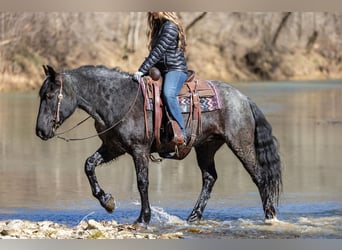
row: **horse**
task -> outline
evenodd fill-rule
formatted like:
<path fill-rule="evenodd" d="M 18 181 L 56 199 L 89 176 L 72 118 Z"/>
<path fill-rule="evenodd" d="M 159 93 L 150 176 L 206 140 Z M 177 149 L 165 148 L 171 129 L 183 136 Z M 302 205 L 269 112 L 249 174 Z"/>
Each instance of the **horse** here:
<path fill-rule="evenodd" d="M 146 136 L 144 113 L 144 99 L 141 88 L 131 73 L 123 71 L 118 68 L 109 68 L 105 66 L 84 65 L 77 68 L 57 72 L 50 65 L 43 65 L 46 77 L 39 91 L 40 102 L 36 124 L 36 135 L 43 140 L 48 140 L 57 135 L 56 131 L 74 112 L 78 108 L 88 113 L 95 121 L 95 128 L 102 143 L 96 152 L 86 159 L 84 167 L 93 195 L 107 212 L 112 213 L 115 208 L 115 201 L 112 195 L 103 190 L 97 180 L 95 168 L 101 164 L 109 162 L 126 153 L 133 158 L 136 174 L 136 179 L 141 202 L 139 217 L 134 221 L 135 225 L 147 226 L 151 218 L 151 211 L 148 192 L 149 182 L 149 163 L 151 154 L 159 152 L 173 152 L 174 148 L 162 143 L 161 147 L 156 147 L 155 138 L 153 134 L 153 116 L 151 112 L 146 112 L 148 129 Z M 213 187 L 218 176 L 216 170 L 214 158 L 215 154 L 222 145 L 226 144 L 240 161 L 257 187 L 261 198 L 265 222 L 277 220 L 279 197 L 282 185 L 282 166 L 276 137 L 272 134 L 272 127 L 261 110 L 251 99 L 232 86 L 224 82 L 214 80 L 210 82 L 217 88 L 222 104 L 221 109 L 202 114 L 202 130 L 192 145 L 195 151 L 198 165 L 202 174 L 202 188 L 194 207 L 187 219 L 187 223 L 194 223 L 201 220 Z"/>

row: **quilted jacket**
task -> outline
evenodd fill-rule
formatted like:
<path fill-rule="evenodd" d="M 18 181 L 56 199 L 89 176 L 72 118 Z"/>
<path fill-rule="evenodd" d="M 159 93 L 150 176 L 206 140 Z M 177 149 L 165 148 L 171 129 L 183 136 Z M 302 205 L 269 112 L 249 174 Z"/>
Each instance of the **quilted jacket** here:
<path fill-rule="evenodd" d="M 164 20 L 158 32 L 152 36 L 152 44 L 150 52 L 148 56 L 144 61 L 139 69 L 139 71 L 145 75 L 151 67 L 155 66 L 160 70 L 162 74 L 172 70 L 176 70 L 180 71 L 187 72 L 187 64 L 185 58 L 184 51 L 182 48 L 178 49 L 178 27 L 172 21 Z"/>

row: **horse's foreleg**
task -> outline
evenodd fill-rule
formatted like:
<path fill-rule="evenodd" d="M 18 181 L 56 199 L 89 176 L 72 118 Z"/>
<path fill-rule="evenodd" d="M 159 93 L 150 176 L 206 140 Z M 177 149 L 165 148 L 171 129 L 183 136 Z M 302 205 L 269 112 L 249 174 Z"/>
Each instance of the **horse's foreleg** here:
<path fill-rule="evenodd" d="M 149 184 L 148 173 L 148 167 L 149 161 L 146 153 L 140 150 L 138 151 L 137 151 L 133 154 L 133 158 L 136 170 L 137 184 L 141 200 L 141 209 L 140 214 L 138 218 L 135 222 L 135 224 L 141 224 L 145 227 L 148 223 L 149 224 L 151 216 L 151 212 L 148 195 L 148 188 Z"/>
<path fill-rule="evenodd" d="M 188 223 L 199 221 L 202 217 L 203 212 L 210 197 L 211 192 L 217 178 L 217 175 L 215 167 L 214 157 L 215 153 L 221 145 L 217 143 L 205 144 L 196 148 L 196 152 L 197 160 L 199 166 L 202 172 L 202 189 L 198 199 L 191 213 L 187 219 Z"/>
<path fill-rule="evenodd" d="M 102 206 L 110 213 L 114 212 L 115 207 L 115 203 L 114 199 L 111 194 L 105 193 L 98 183 L 97 178 L 95 172 L 95 168 L 102 163 L 107 162 L 113 159 L 107 152 L 104 148 L 105 147 L 102 147 L 86 160 L 85 167 L 85 172 L 88 178 L 92 191 L 93 196 L 97 198 Z"/>

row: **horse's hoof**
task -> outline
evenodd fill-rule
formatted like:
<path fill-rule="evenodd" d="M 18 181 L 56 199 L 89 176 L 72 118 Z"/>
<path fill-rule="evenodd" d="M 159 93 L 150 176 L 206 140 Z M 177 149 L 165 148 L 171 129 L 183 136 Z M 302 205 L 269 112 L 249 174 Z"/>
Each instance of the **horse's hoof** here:
<path fill-rule="evenodd" d="M 113 213 L 113 212 L 115 209 L 115 201 L 111 194 L 107 194 L 103 206 L 105 208 L 108 213 Z"/>
<path fill-rule="evenodd" d="M 141 222 L 135 221 L 132 226 L 134 226 L 132 227 L 136 230 L 144 230 L 148 228 L 148 224 L 147 223 L 143 223 Z"/>
<path fill-rule="evenodd" d="M 193 224 L 199 222 L 201 220 L 201 216 L 196 212 L 192 212 L 194 213 L 191 213 L 189 217 L 188 216 L 187 221 L 189 224 Z"/>
<path fill-rule="evenodd" d="M 266 225 L 273 225 L 278 224 L 281 222 L 275 217 L 274 217 L 270 219 L 265 219 L 264 222 Z"/>

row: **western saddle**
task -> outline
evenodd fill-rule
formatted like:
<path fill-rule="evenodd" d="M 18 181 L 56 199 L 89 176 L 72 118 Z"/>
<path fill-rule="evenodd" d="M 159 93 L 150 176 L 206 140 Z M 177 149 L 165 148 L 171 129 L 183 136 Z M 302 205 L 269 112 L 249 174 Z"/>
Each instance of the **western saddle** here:
<path fill-rule="evenodd" d="M 188 71 L 188 76 L 178 96 L 179 98 L 182 97 L 190 98 L 190 110 L 188 119 L 186 125 L 187 128 L 191 128 L 190 138 L 185 146 L 183 143 L 183 135 L 178 123 L 171 118 L 163 107 L 163 104 L 161 94 L 163 79 L 160 72 L 156 67 L 152 67 L 149 71 L 149 75 L 144 77 L 144 82 L 142 87 L 145 101 L 145 105 L 149 100 L 152 100 L 154 113 L 154 134 L 157 148 L 159 148 L 161 144 L 161 134 L 162 126 L 166 126 L 171 127 L 172 139 L 168 142 L 175 146 L 175 153 L 172 158 L 175 159 L 184 159 L 190 152 L 197 135 L 200 134 L 202 129 L 201 124 L 201 116 L 200 97 L 210 97 L 215 95 L 215 94 L 210 85 L 204 80 L 195 79 L 195 72 L 191 70 Z M 148 138 L 148 128 L 146 104 L 145 106 L 144 111 L 146 134 Z"/>

